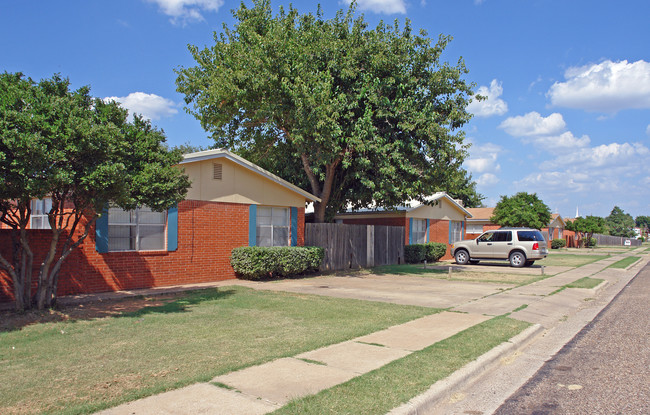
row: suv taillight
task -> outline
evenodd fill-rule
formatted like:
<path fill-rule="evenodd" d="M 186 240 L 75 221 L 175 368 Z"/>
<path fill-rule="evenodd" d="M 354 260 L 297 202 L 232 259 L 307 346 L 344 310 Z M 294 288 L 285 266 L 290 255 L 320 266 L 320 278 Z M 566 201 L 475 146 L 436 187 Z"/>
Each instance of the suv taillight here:
<path fill-rule="evenodd" d="M 535 242 L 532 247 L 532 250 L 537 251 L 535 250 L 539 250 L 539 244 L 536 242 Z"/>

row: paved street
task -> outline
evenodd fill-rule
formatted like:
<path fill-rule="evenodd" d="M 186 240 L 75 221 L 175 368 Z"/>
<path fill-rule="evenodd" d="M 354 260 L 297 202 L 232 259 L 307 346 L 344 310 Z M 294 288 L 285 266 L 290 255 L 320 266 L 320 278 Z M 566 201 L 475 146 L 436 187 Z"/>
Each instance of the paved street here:
<path fill-rule="evenodd" d="M 545 364 L 534 376 L 496 411 L 495 415 L 524 414 L 650 414 L 650 322 L 648 311 L 650 292 L 650 266 L 646 266 L 597 318 L 587 326 L 552 359 Z"/>

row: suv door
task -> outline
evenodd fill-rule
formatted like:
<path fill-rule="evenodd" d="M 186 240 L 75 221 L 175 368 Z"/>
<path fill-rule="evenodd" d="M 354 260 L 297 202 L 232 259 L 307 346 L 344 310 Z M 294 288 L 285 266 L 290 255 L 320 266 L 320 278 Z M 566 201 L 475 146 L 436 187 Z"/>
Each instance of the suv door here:
<path fill-rule="evenodd" d="M 472 251 L 470 256 L 474 258 L 492 258 L 492 242 L 495 232 L 489 231 L 479 236 L 476 240 L 476 246 L 472 247 Z"/>
<path fill-rule="evenodd" d="M 512 231 L 496 231 L 492 239 L 492 243 L 491 248 L 492 248 L 491 257 L 500 259 L 507 258 L 511 250 L 513 245 L 512 236 Z"/>

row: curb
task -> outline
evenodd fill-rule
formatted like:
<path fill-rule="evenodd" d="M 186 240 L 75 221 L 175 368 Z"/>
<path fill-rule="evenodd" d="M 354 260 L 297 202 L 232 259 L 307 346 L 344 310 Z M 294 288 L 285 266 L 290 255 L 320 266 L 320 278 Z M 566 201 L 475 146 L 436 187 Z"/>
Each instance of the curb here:
<path fill-rule="evenodd" d="M 472 381 L 483 373 L 499 364 L 502 358 L 520 348 L 526 344 L 539 334 L 545 330 L 540 324 L 535 324 L 503 343 L 482 355 L 474 361 L 469 363 L 446 378 L 439 381 L 432 385 L 427 391 L 404 404 L 390 411 L 387 415 L 417 415 L 432 409 L 438 403 L 443 399 L 449 397 L 454 391 L 471 383 Z"/>

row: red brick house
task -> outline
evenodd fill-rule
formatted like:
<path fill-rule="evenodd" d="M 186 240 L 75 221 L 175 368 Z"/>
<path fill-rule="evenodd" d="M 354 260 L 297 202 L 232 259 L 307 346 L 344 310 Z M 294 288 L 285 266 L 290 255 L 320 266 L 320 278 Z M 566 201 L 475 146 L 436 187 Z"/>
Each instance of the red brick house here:
<path fill-rule="evenodd" d="M 229 263 L 230 253 L 233 248 L 243 246 L 304 245 L 304 216 L 305 204 L 319 199 L 286 181 L 242 158 L 225 150 L 210 150 L 186 155 L 180 166 L 193 182 L 185 200 L 166 212 L 159 213 L 143 208 L 128 212 L 117 208 L 109 208 L 101 215 L 87 239 L 67 259 L 60 272 L 58 295 L 133 289 L 215 281 L 234 278 L 234 273 Z M 33 217 L 29 233 L 30 243 L 34 252 L 34 278 L 49 243 L 51 231 L 47 229 L 36 229 L 46 225 L 41 208 Z M 12 300 L 11 282 L 6 274 L 0 270 L 0 301 Z M 0 230 L 0 251 L 5 258 L 10 258 L 10 230 Z M 34 203 L 42 203 L 47 210 L 47 201 Z"/>
<path fill-rule="evenodd" d="M 459 240 L 465 239 L 465 228 L 466 218 L 473 216 L 461 204 L 442 191 L 427 198 L 427 205 L 415 200 L 393 210 L 371 209 L 336 214 L 335 219 L 337 223 L 394 226 L 405 226 L 405 245 L 421 243 L 434 242 L 444 243 L 449 246 Z M 451 259 L 450 251 L 441 259 Z"/>

